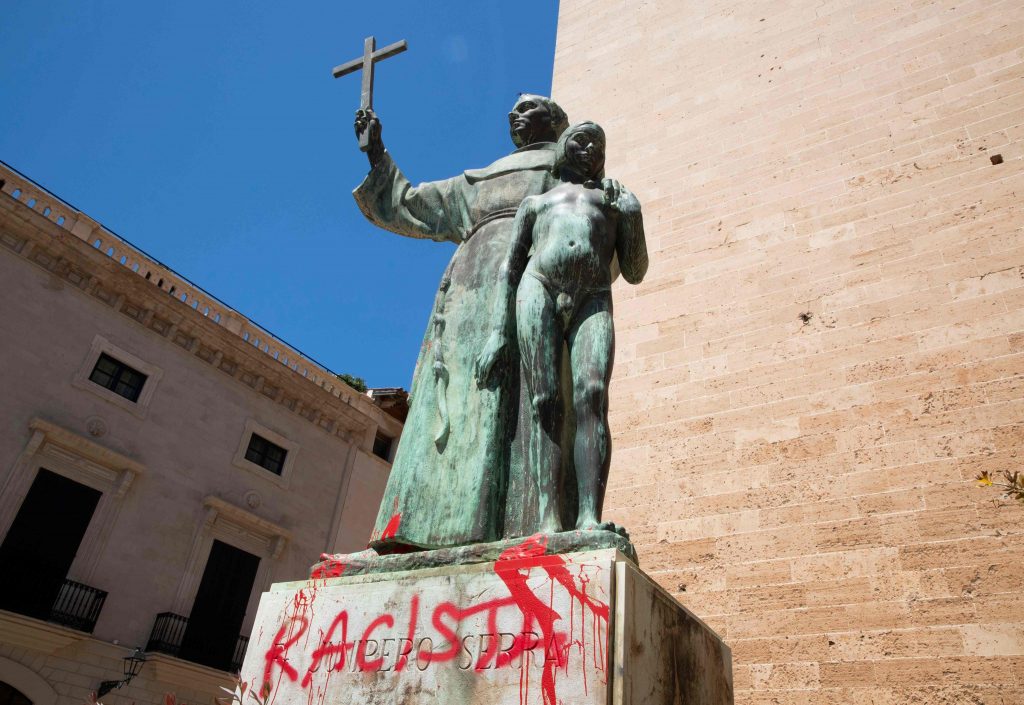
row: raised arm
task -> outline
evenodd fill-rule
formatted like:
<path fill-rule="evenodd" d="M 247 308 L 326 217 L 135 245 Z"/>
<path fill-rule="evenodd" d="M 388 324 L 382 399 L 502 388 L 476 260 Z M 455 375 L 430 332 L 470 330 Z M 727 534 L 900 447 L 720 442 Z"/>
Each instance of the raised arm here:
<path fill-rule="evenodd" d="M 535 197 L 527 197 L 520 205 L 513 224 L 513 234 L 507 251 L 499 269 L 491 317 L 491 332 L 477 361 L 476 370 L 477 382 L 482 386 L 487 384 L 496 370 L 497 363 L 501 360 L 503 364 L 507 362 L 504 358 L 511 334 L 515 295 L 518 284 L 526 265 L 533 237 L 533 225 L 536 217 L 535 204 Z"/>
<path fill-rule="evenodd" d="M 625 280 L 631 284 L 639 284 L 643 279 L 647 271 L 649 262 L 646 244 L 641 211 L 639 202 L 634 195 L 621 186 L 618 194 L 612 205 L 619 213 L 616 237 L 616 251 L 620 270 Z"/>
<path fill-rule="evenodd" d="M 457 196 L 452 194 L 452 179 L 436 182 L 429 182 L 413 187 L 386 151 L 361 184 L 353 191 L 353 195 L 365 217 L 376 225 L 397 234 L 415 238 L 459 242 L 465 224 L 449 216 L 446 200 Z"/>
<path fill-rule="evenodd" d="M 370 111 L 358 111 L 356 119 L 356 134 L 370 129 L 370 144 L 367 154 L 371 167 L 364 181 L 353 191 L 353 195 L 365 217 L 376 225 L 397 234 L 415 238 L 460 242 L 467 225 L 464 221 L 463 208 L 458 207 L 463 201 L 459 185 L 463 177 L 421 184 L 414 187 L 399 169 L 383 145 L 379 119 Z"/>

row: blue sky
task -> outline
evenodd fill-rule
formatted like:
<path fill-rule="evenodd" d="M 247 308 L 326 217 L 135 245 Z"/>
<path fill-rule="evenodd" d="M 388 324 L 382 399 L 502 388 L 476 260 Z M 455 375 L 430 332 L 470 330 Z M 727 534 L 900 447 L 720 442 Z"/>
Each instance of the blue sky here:
<path fill-rule="evenodd" d="M 549 93 L 557 16 L 556 0 L 532 0 L 514 5 L 483 0 L 451 2 L 182 2 L 167 3 L 63 1 L 8 3 L 0 23 L 0 41 L 5 57 L 0 76 L 0 158 L 331 369 L 364 377 L 371 386 L 408 386 L 437 283 L 453 246 L 407 239 L 375 229 L 363 220 L 350 194 L 368 169 L 353 136 L 352 117 L 359 101 L 359 75 L 333 79 L 329 69 L 362 53 L 363 37 L 373 34 L 381 46 L 407 38 L 410 50 L 376 65 L 375 106 L 384 126 L 385 143 L 412 182 L 442 178 L 486 164 L 511 150 L 505 116 L 519 92 Z"/>

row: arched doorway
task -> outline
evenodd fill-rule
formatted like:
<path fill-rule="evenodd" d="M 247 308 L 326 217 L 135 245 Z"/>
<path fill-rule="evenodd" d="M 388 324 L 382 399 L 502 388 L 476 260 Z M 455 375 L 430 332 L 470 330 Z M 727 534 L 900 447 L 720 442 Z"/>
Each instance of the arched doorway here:
<path fill-rule="evenodd" d="M 0 681 L 0 705 L 33 705 L 32 700 L 15 688 L 6 682 Z"/>
<path fill-rule="evenodd" d="M 58 705 L 58 695 L 48 682 L 34 671 L 23 665 L 9 659 L 0 657 L 0 705 Z"/>

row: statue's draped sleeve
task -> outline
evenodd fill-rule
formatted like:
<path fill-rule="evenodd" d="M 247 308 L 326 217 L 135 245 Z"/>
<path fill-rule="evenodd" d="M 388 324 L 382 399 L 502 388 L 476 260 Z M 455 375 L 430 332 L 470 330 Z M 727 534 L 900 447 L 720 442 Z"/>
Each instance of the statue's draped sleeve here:
<path fill-rule="evenodd" d="M 465 179 L 461 176 L 450 179 L 412 186 L 387 152 L 353 193 L 359 207 L 367 219 L 382 228 L 403 236 L 440 241 L 462 242 L 471 225 L 467 211 L 464 187 Z"/>

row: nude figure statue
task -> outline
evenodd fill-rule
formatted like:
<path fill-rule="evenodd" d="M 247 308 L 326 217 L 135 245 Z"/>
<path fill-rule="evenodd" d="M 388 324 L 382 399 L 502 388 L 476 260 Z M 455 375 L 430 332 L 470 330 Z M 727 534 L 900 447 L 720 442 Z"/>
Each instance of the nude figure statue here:
<path fill-rule="evenodd" d="M 619 530 L 610 522 L 601 523 L 601 510 L 610 462 L 610 442 L 608 424 L 608 388 L 614 353 L 611 286 L 615 261 L 626 282 L 638 285 L 647 271 L 648 259 L 639 202 L 632 193 L 611 180 L 603 181 L 606 136 L 598 124 L 586 122 L 567 128 L 558 141 L 555 168 L 561 182 L 546 193 L 525 198 L 517 210 L 509 250 L 499 272 L 492 331 L 476 363 L 476 379 L 481 386 L 506 367 L 510 336 L 517 335 L 522 363 L 522 373 L 531 407 L 527 462 L 530 480 L 539 487 L 541 532 L 560 532 L 557 491 L 561 464 L 561 393 L 571 389 L 575 429 L 573 452 L 578 494 L 577 530 Z M 567 378 L 563 379 L 563 348 L 568 352 Z"/>

